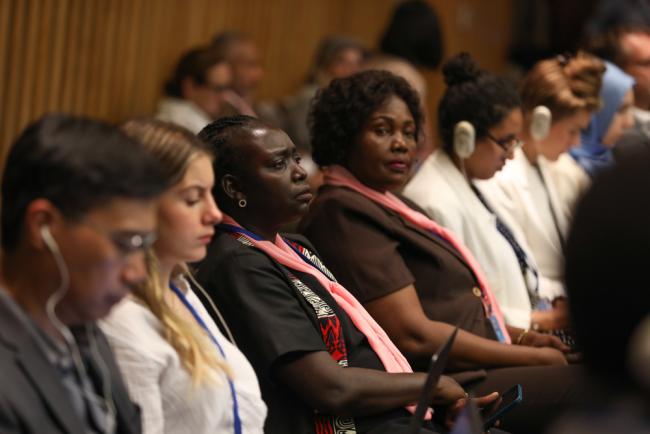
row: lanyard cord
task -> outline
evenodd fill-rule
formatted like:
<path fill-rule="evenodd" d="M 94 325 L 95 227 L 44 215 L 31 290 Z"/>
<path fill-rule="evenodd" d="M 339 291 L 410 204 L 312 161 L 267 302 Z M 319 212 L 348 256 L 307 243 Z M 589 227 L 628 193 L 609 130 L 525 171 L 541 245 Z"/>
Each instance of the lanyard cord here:
<path fill-rule="evenodd" d="M 206 324 L 195 309 L 189 302 L 181 290 L 171 283 L 170 287 L 189 311 L 198 323 L 205 331 L 218 349 L 224 359 L 226 359 L 225 353 L 222 347 L 214 336 L 210 331 Z M 241 419 L 240 419 L 237 396 L 235 389 L 234 382 L 228 377 L 228 382 L 230 389 L 233 402 L 233 409 L 234 431 L 235 434 L 242 434 Z"/>
<path fill-rule="evenodd" d="M 548 188 L 548 186 L 542 171 L 538 163 L 534 166 L 539 176 L 545 191 L 548 203 L 551 213 L 554 225 L 560 242 L 560 245 L 563 255 L 566 251 L 566 243 L 559 226 L 558 219 L 556 212 L 554 208 Z"/>

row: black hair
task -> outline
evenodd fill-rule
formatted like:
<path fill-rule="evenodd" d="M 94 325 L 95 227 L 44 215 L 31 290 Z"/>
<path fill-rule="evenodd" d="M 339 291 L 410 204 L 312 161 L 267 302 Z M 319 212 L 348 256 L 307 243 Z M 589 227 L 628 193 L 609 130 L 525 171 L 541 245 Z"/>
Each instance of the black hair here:
<path fill-rule="evenodd" d="M 584 356 L 584 363 L 602 377 L 617 380 L 629 376 L 628 361 L 630 339 L 639 323 L 650 314 L 650 293 L 647 282 L 648 256 L 650 249 L 650 203 L 647 199 L 650 195 L 650 154 L 647 149 L 618 162 L 614 168 L 599 173 L 591 187 L 577 207 L 567 244 L 565 277 L 571 316 L 577 339 Z"/>
<path fill-rule="evenodd" d="M 443 74 L 447 88 L 438 106 L 438 129 L 444 151 L 450 152 L 453 147 L 454 128 L 457 123 L 464 120 L 469 122 L 474 126 L 477 140 L 485 137 L 489 129 L 497 125 L 514 109 L 521 107 L 521 101 L 515 84 L 509 79 L 495 75 L 480 69 L 468 53 L 460 53 L 449 60 L 443 67 Z"/>
<path fill-rule="evenodd" d="M 443 45 L 439 20 L 434 9 L 425 1 L 419 0 L 412 0 L 399 3 L 394 11 L 390 22 L 381 39 L 380 48 L 382 52 L 403 58 L 417 65 L 431 69 L 437 68 L 443 56 Z"/>
<path fill-rule="evenodd" d="M 59 114 L 51 114 L 43 117 L 27 127 L 10 148 L 2 181 L 1 242 L 4 251 L 10 253 L 17 247 L 21 234 L 27 206 L 36 198 L 44 198 L 53 203 L 66 218 L 76 220 L 92 209 L 101 205 L 114 198 L 149 199 L 161 193 L 168 185 L 157 161 L 129 138 L 113 126 L 89 119 Z"/>
<path fill-rule="evenodd" d="M 172 77 L 167 82 L 164 87 L 165 93 L 169 96 L 179 98 L 183 98 L 182 87 L 182 83 L 186 78 L 190 78 L 197 84 L 206 84 L 206 73 L 215 65 L 225 62 L 225 58 L 216 50 L 210 47 L 198 47 L 188 51 L 181 56 L 177 63 Z"/>
<path fill-rule="evenodd" d="M 418 94 L 403 78 L 386 71 L 370 70 L 357 73 L 347 78 L 335 79 L 315 96 L 309 115 L 309 123 L 314 162 L 322 166 L 344 163 L 350 148 L 354 145 L 355 140 L 370 117 L 389 97 L 396 96 L 404 101 L 414 119 L 417 137 L 422 126 L 423 115 Z"/>
<path fill-rule="evenodd" d="M 227 200 L 221 187 L 220 182 L 223 176 L 227 174 L 239 174 L 243 160 L 243 156 L 238 151 L 232 140 L 236 134 L 250 130 L 254 128 L 261 127 L 271 128 L 269 125 L 257 118 L 245 115 L 236 115 L 221 118 L 207 125 L 199 132 L 198 136 L 208 147 L 214 156 L 213 165 L 215 176 L 215 181 L 212 194 L 218 202 Z"/>

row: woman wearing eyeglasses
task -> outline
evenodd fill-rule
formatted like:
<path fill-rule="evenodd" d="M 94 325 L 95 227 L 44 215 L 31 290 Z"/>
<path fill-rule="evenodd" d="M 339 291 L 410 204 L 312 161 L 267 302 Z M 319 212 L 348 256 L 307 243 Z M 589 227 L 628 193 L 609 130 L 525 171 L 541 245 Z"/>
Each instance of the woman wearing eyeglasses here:
<path fill-rule="evenodd" d="M 523 124 L 520 99 L 514 84 L 508 80 L 480 70 L 467 53 L 461 53 L 447 62 L 443 69 L 447 89 L 438 107 L 438 127 L 443 146 L 426 159 L 404 191 L 404 195 L 422 207 L 431 218 L 454 233 L 470 250 L 482 267 L 498 302 L 507 324 L 526 330 L 531 327 L 531 322 L 540 323 L 534 310 L 538 288 L 538 281 L 536 267 L 525 245 L 520 242 L 505 222 L 495 216 L 490 205 L 476 189 L 472 181 L 492 178 L 513 156 L 520 144 L 519 137 Z M 468 122 L 475 133 L 475 140 L 462 143 L 464 131 L 457 125 L 463 121 Z"/>
<path fill-rule="evenodd" d="M 239 434 L 262 434 L 266 412 L 255 373 L 245 357 L 232 342 L 223 335 L 193 290 L 192 279 L 184 263 L 202 260 L 214 233 L 213 226 L 221 221 L 222 215 L 211 194 L 214 179 L 211 153 L 198 138 L 183 128 L 161 121 L 139 119 L 127 122 L 121 128 L 160 162 L 171 185 L 161 198 L 158 205 L 158 238 L 148 254 L 148 280 L 135 288 L 133 296 L 120 303 L 102 325 L 116 356 L 132 399 L 141 406 L 144 434 L 206 434 L 210 433 Z"/>
<path fill-rule="evenodd" d="M 524 142 L 521 149 L 516 150 L 513 161 L 491 180 L 477 183 L 478 187 L 493 205 L 499 216 L 512 222 L 511 230 L 517 229 L 529 247 L 538 265 L 538 272 L 541 277 L 540 296 L 553 301 L 556 307 L 565 305 L 564 274 L 565 241 L 572 214 L 572 209 L 580 193 L 589 183 L 583 171 L 576 167 L 572 171 L 575 175 L 564 175 L 566 164 L 577 166 L 566 152 L 580 143 L 581 131 L 588 127 L 591 115 L 600 108 L 605 66 L 601 60 L 585 53 L 580 53 L 571 58 L 565 56 L 544 60 L 536 64 L 523 81 L 520 92 L 524 114 L 524 128 L 521 136 Z M 550 112 L 550 125 L 546 134 L 535 130 L 535 109 L 543 104 Z"/>

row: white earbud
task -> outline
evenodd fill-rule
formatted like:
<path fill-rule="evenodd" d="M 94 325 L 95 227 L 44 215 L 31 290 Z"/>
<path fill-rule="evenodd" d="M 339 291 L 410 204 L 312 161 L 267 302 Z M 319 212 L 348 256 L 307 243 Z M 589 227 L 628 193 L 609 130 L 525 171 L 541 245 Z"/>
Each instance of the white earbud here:
<path fill-rule="evenodd" d="M 534 140 L 539 141 L 544 139 L 549 135 L 552 119 L 552 115 L 550 110 L 546 106 L 540 105 L 533 110 L 531 123 L 530 128 L 530 132 L 531 136 Z"/>
<path fill-rule="evenodd" d="M 51 252 L 59 252 L 58 246 L 51 233 L 48 225 L 46 223 L 40 227 L 40 233 L 43 241 Z"/>
<path fill-rule="evenodd" d="M 459 121 L 454 128 L 454 141 L 453 145 L 455 154 L 462 159 L 466 159 L 470 157 L 474 151 L 475 147 L 475 130 L 472 124 L 467 121 Z"/>
<path fill-rule="evenodd" d="M 68 268 L 60 251 L 58 244 L 52 235 L 48 225 L 44 224 L 40 228 L 40 233 L 44 242 L 52 254 L 59 272 L 61 281 L 58 288 L 48 299 L 46 303 L 46 312 L 50 321 L 63 337 L 66 343 L 79 379 L 82 384 L 82 393 L 86 398 L 104 406 L 107 412 L 106 416 L 103 420 L 99 421 L 105 432 L 113 432 L 116 424 L 116 411 L 112 398 L 112 390 L 110 374 L 107 367 L 100 354 L 94 336 L 88 327 L 86 327 L 91 352 L 102 378 L 101 386 L 103 395 L 99 395 L 93 390 L 91 382 L 82 360 L 81 354 L 75 339 L 69 328 L 61 322 L 56 313 L 56 307 L 66 294 L 69 288 L 70 281 Z"/>

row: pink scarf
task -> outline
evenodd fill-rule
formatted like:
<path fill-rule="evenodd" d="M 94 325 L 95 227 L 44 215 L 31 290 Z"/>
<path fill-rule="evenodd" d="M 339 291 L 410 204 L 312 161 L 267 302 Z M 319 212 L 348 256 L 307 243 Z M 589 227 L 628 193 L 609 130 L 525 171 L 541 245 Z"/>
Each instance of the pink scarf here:
<path fill-rule="evenodd" d="M 502 313 L 485 277 L 480 266 L 471 253 L 452 233 L 421 213 L 412 209 L 391 192 L 381 193 L 366 186 L 359 181 L 345 168 L 339 165 L 328 166 L 325 171 L 324 182 L 328 185 L 345 187 L 355 191 L 384 207 L 396 212 L 405 219 L 426 231 L 432 232 L 446 241 L 461 255 L 472 271 L 483 293 L 482 300 L 487 317 L 493 314 L 503 334 L 503 341 L 511 344 L 511 339 L 506 328 Z"/>
<path fill-rule="evenodd" d="M 389 373 L 409 373 L 413 372 L 407 360 L 393 343 L 385 332 L 353 295 L 348 292 L 343 286 L 324 275 L 320 270 L 304 261 L 280 236 L 276 235 L 275 244 L 265 240 L 261 241 L 254 239 L 242 232 L 240 235 L 244 236 L 252 245 L 262 251 L 287 268 L 311 275 L 329 292 L 337 303 L 345 312 L 359 331 L 366 337 L 371 347 Z M 224 214 L 223 223 L 240 228 L 243 228 L 231 217 Z M 408 411 L 415 412 L 415 406 L 407 406 Z M 426 418 L 430 420 L 430 413 Z"/>

